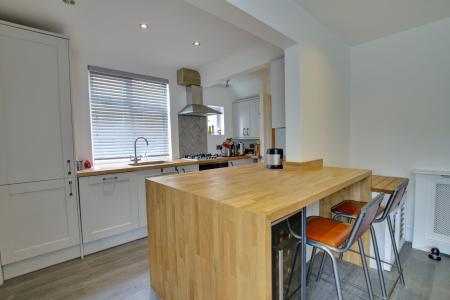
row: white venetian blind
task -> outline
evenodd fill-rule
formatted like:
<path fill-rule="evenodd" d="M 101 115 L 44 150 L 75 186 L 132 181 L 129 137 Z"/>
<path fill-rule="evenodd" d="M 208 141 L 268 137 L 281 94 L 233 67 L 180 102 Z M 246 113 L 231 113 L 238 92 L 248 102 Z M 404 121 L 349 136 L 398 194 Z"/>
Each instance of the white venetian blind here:
<path fill-rule="evenodd" d="M 169 111 L 168 80 L 164 79 L 89 66 L 91 121 L 93 152 L 94 160 L 124 159 L 134 155 L 134 142 L 137 137 L 146 137 L 149 141 L 149 147 L 141 139 L 138 143 L 138 155 L 145 155 L 154 157 L 169 156 L 170 147 L 169 138 Z"/>

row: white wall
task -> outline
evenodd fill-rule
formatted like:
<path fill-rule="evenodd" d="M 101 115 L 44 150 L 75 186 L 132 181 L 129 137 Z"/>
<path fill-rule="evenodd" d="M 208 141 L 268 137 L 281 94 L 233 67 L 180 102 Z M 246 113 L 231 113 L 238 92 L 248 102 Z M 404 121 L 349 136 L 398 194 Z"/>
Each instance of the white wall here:
<path fill-rule="evenodd" d="M 284 56 L 275 60 L 271 61 L 270 66 L 270 79 L 272 107 L 272 128 L 278 128 L 285 127 L 285 65 Z"/>
<path fill-rule="evenodd" d="M 375 174 L 381 174 L 411 177 L 411 170 L 417 168 L 444 170 L 450 170 L 450 18 L 357 46 L 351 49 L 351 136 L 350 159 L 351 166 L 373 169 Z M 412 216 L 412 192 L 408 192 L 408 216 Z M 411 238 L 412 217 L 408 217 L 407 238 Z M 414 188 L 410 184 L 410 191 Z"/>
<path fill-rule="evenodd" d="M 89 92 L 88 75 L 87 66 L 92 65 L 125 71 L 135 73 L 155 76 L 169 79 L 170 91 L 171 130 L 172 144 L 172 153 L 174 157 L 178 157 L 179 153 L 178 138 L 178 121 L 177 114 L 183 107 L 186 103 L 185 89 L 176 84 L 176 69 L 164 69 L 152 66 L 133 59 L 133 57 L 125 56 L 115 57 L 106 52 L 97 53 L 87 51 L 84 49 L 71 49 L 70 61 L 71 67 L 72 100 L 73 108 L 73 117 L 77 159 L 88 159 L 92 161 L 90 121 Z"/>
<path fill-rule="evenodd" d="M 227 1 L 280 32 L 299 44 L 285 49 L 286 125 L 286 152 L 288 160 L 297 161 L 319 158 L 324 158 L 327 165 L 348 165 L 349 148 L 350 86 L 350 48 L 344 41 L 333 34 L 292 0 L 227 0 Z"/>
<path fill-rule="evenodd" d="M 207 139 L 208 149 L 208 153 L 220 153 L 216 149 L 216 145 L 222 144 L 223 141 L 228 137 L 233 137 L 233 122 L 232 107 L 232 103 L 234 99 L 232 92 L 229 88 L 222 86 L 213 86 L 208 88 L 204 88 L 203 91 L 204 104 L 209 105 L 221 106 L 224 107 L 224 111 L 225 135 L 209 135 L 208 133 Z"/>
<path fill-rule="evenodd" d="M 231 77 L 244 73 L 259 69 L 262 66 L 268 63 L 272 60 L 283 55 L 283 50 L 275 46 L 268 46 L 265 44 L 260 45 L 255 45 L 253 48 L 226 56 L 203 66 L 199 70 L 202 77 L 202 82 L 203 86 L 207 87 L 221 83 L 222 83 Z"/>

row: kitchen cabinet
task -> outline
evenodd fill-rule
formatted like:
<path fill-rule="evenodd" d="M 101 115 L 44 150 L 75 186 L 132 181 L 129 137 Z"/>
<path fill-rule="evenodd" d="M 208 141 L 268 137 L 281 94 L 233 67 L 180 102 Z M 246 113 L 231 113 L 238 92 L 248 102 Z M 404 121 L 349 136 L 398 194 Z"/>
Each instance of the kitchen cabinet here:
<path fill-rule="evenodd" d="M 79 178 L 80 190 L 80 199 L 83 240 L 85 243 L 123 233 L 140 227 L 139 217 L 138 192 L 136 186 L 136 173 L 131 172 Z"/>
<path fill-rule="evenodd" d="M 146 178 L 149 178 L 159 176 L 162 174 L 161 169 L 154 169 L 156 170 L 151 170 L 136 172 L 135 181 L 135 186 L 137 187 L 138 207 L 139 222 L 139 226 L 142 227 L 147 225 L 147 216 L 146 193 L 146 189 L 145 182 Z"/>
<path fill-rule="evenodd" d="M 5 22 L 0 20 L 0 251 L 3 274 L 5 279 L 10 278 L 80 256 L 80 231 L 74 151 L 70 92 L 68 39 L 60 35 Z"/>
<path fill-rule="evenodd" d="M 0 185 L 56 179 L 75 176 L 71 112 L 69 71 L 68 42 L 67 39 L 7 25 L 0 21 L 0 140 Z"/>
<path fill-rule="evenodd" d="M 187 166 L 183 166 L 168 168 L 144 171 L 140 172 L 136 172 L 135 183 L 136 188 L 137 186 L 138 198 L 139 226 L 147 226 L 147 214 L 146 191 L 146 187 L 145 180 L 152 177 L 168 175 L 189 173 L 198 171 L 198 165 L 189 165 Z"/>
<path fill-rule="evenodd" d="M 0 243 L 1 263 L 5 265 L 79 244 L 80 243 L 76 182 L 71 179 L 60 179 L 39 182 L 25 183 L 0 187 Z"/>
<path fill-rule="evenodd" d="M 251 98 L 238 100 L 233 103 L 234 136 L 235 138 L 246 139 L 258 139 L 260 136 L 260 104 L 259 97 L 255 97 Z"/>

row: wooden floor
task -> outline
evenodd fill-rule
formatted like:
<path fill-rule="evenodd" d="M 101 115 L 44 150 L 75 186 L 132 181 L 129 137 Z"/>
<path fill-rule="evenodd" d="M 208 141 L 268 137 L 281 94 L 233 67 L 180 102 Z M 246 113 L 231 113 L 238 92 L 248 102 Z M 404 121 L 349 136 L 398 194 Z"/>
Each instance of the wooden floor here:
<path fill-rule="evenodd" d="M 88 256 L 83 260 L 77 259 L 6 281 L 4 285 L 0 287 L 0 300 L 23 299 L 139 299 L 155 300 L 161 298 L 150 288 L 147 261 L 147 239 L 141 240 Z M 429 260 L 426 253 L 411 249 L 410 244 L 406 244 L 401 253 L 402 261 L 404 265 L 407 288 L 397 287 L 391 299 L 405 300 L 422 299 L 438 300 L 443 299 L 450 299 L 450 258 L 445 256 L 441 262 L 436 262 Z M 311 299 L 334 299 L 336 294 L 330 276 L 325 273 L 323 279 L 317 283 L 312 280 L 308 293 Z M 340 270 L 341 277 L 350 279 L 354 282 L 364 283 L 361 270 L 352 269 L 352 266 L 343 265 Z M 343 284 L 344 299 L 363 299 L 366 293 L 358 291 L 351 286 Z M 372 274 L 374 289 L 378 289 L 375 272 Z M 329 272 L 329 260 L 325 270 Z"/>

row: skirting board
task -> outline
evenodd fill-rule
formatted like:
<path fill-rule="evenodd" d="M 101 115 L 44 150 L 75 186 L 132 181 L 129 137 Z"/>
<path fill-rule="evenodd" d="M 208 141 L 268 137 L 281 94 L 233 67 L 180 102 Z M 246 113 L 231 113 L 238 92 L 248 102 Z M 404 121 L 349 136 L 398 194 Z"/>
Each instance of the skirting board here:
<path fill-rule="evenodd" d="M 113 247 L 133 241 L 139 239 L 146 237 L 148 233 L 147 227 L 143 227 L 121 234 L 106 238 L 90 242 L 83 245 L 84 255 L 88 255 L 100 251 Z"/>
<path fill-rule="evenodd" d="M 3 265 L 3 279 L 6 280 L 28 273 L 60 263 L 66 261 L 77 258 L 81 256 L 79 244 L 71 247 L 42 255 L 24 260 L 6 265 Z"/>

